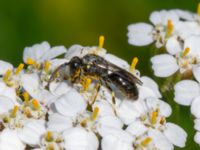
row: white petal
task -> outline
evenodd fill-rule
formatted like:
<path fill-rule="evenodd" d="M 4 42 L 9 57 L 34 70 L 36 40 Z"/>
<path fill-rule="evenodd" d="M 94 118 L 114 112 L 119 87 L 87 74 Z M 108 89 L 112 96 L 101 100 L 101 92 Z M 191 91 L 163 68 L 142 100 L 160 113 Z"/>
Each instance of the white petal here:
<path fill-rule="evenodd" d="M 96 107 L 100 108 L 98 109 L 100 110 L 98 115 L 101 116 L 114 115 L 114 113 L 113 109 L 111 105 L 108 101 L 100 100 L 96 101 L 92 106 L 93 109 Z"/>
<path fill-rule="evenodd" d="M 167 137 L 170 142 L 177 146 L 183 148 L 181 147 L 185 147 L 186 140 L 187 138 L 187 134 L 182 128 L 175 124 L 171 123 L 166 123 L 166 130 L 164 132 L 165 136 Z"/>
<path fill-rule="evenodd" d="M 195 119 L 194 122 L 194 128 L 199 131 L 200 131 L 200 119 Z"/>
<path fill-rule="evenodd" d="M 25 90 L 26 91 L 28 92 L 30 96 L 41 102 L 45 104 L 48 104 L 48 102 L 55 98 L 50 92 L 44 89 L 43 90 L 41 86 L 40 88 L 39 77 L 36 73 L 32 73 L 34 74 L 23 74 L 21 78 L 22 85 Z"/>
<path fill-rule="evenodd" d="M 160 131 L 153 129 L 151 129 L 148 133 L 149 137 L 150 137 L 152 138 L 155 145 L 158 149 L 167 150 L 172 150 L 174 149 L 173 144 L 169 143 L 171 142 L 169 141 L 168 140 Z"/>
<path fill-rule="evenodd" d="M 173 11 L 170 11 L 163 10 L 159 11 L 155 11 L 150 14 L 150 21 L 155 25 L 161 25 L 159 24 L 163 25 L 167 25 L 168 20 L 171 20 L 172 22 L 172 23 L 176 21 L 178 21 L 178 19 L 179 19 L 177 14 Z"/>
<path fill-rule="evenodd" d="M 198 36 L 191 36 L 189 37 L 185 40 L 184 49 L 188 47 L 190 48 L 189 54 L 187 55 L 195 55 L 193 56 L 197 55 L 197 57 L 200 56 L 200 44 L 199 40 L 200 42 L 200 37 Z"/>
<path fill-rule="evenodd" d="M 140 86 L 138 87 L 139 91 L 139 99 L 142 99 L 143 100 L 149 97 L 153 97 L 157 98 L 157 96 L 153 90 L 151 88 L 143 86 Z"/>
<path fill-rule="evenodd" d="M 166 46 L 166 50 L 172 55 L 174 55 L 180 52 L 181 52 L 182 49 L 181 46 L 180 42 L 177 40 L 177 37 L 173 36 L 171 37 L 167 40 Z"/>
<path fill-rule="evenodd" d="M 175 13 L 176 12 L 180 19 L 186 20 L 189 21 L 193 21 L 194 20 L 194 16 L 193 13 L 190 12 L 185 10 L 178 9 L 174 9 Z"/>
<path fill-rule="evenodd" d="M 48 130 L 51 131 L 55 131 L 60 132 L 64 131 L 64 130 L 69 128 L 72 127 L 72 119 L 68 118 L 70 117 L 63 116 L 57 113 L 53 113 L 55 114 L 50 115 L 48 119 L 48 124 L 47 122 Z"/>
<path fill-rule="evenodd" d="M 53 94 L 56 96 L 60 96 L 66 93 L 70 90 L 71 90 L 71 88 L 67 83 L 63 82 L 52 82 L 50 85 L 49 89 L 52 93 Z"/>
<path fill-rule="evenodd" d="M 194 66 L 193 69 L 193 74 L 196 80 L 200 83 L 200 66 Z"/>
<path fill-rule="evenodd" d="M 17 105 L 19 105 L 16 99 L 16 93 L 15 88 L 9 87 L 3 82 L 0 82 L 0 96 L 4 96 L 9 98 L 12 99 L 13 103 Z"/>
<path fill-rule="evenodd" d="M 198 144 L 200 145 L 200 132 L 197 132 L 194 137 L 194 141 Z"/>
<path fill-rule="evenodd" d="M 200 110 L 199 112 L 200 108 L 200 96 L 196 98 L 192 101 L 191 108 L 191 112 L 196 118 L 200 118 Z"/>
<path fill-rule="evenodd" d="M 49 70 L 55 71 L 55 69 L 56 69 L 61 65 L 67 62 L 68 62 L 68 60 L 64 58 L 65 59 L 59 58 L 54 59 L 50 60 L 50 69 Z"/>
<path fill-rule="evenodd" d="M 117 110 L 117 113 L 119 117 L 124 123 L 124 124 L 128 124 L 127 125 L 131 123 L 137 119 L 135 118 L 138 118 L 141 114 L 145 112 L 145 108 L 144 108 L 145 106 L 142 101 L 136 100 L 138 101 L 133 102 L 126 100 L 127 101 L 123 101 Z"/>
<path fill-rule="evenodd" d="M 142 76 L 141 79 L 142 83 L 143 81 L 143 86 L 145 86 L 149 88 L 155 93 L 158 98 L 161 98 L 161 94 L 159 90 L 159 88 L 156 82 L 152 79 L 146 76 Z"/>
<path fill-rule="evenodd" d="M 13 70 L 13 65 L 11 63 L 4 61 L 0 60 L 0 75 L 4 75 L 5 74 L 7 70 Z"/>
<path fill-rule="evenodd" d="M 150 24 L 142 23 L 135 23 L 137 24 L 132 24 L 128 26 L 128 40 L 129 44 L 135 45 L 138 46 L 142 46 L 147 45 L 153 42 L 153 38 L 152 34 L 153 28 Z"/>
<path fill-rule="evenodd" d="M 27 47 L 24 49 L 23 56 L 23 60 L 26 64 L 27 59 L 30 58 L 40 63 L 45 60 L 42 59 L 42 58 L 45 54 L 50 48 L 50 46 L 48 42 L 41 42 L 43 43 L 33 45 L 32 47 Z"/>
<path fill-rule="evenodd" d="M 175 73 L 179 68 L 175 58 L 173 56 L 166 54 L 159 54 L 161 55 L 157 55 L 151 58 L 151 61 L 153 65 L 152 64 L 153 71 L 154 69 L 154 74 L 159 77 L 167 77 Z"/>
<path fill-rule="evenodd" d="M 24 150 L 25 148 L 25 146 L 18 137 L 17 132 L 16 130 L 5 129 L 1 132 L 0 137 L 0 149 L 3 150 Z"/>
<path fill-rule="evenodd" d="M 102 150 L 133 150 L 133 149 L 132 145 L 124 142 L 116 137 L 112 135 L 107 135 L 109 136 L 105 136 L 102 140 L 101 145 Z"/>
<path fill-rule="evenodd" d="M 75 117 L 76 115 L 85 111 L 87 105 L 85 101 L 81 95 L 75 90 L 74 89 L 67 92 L 67 93 L 59 97 L 55 103 L 56 110 L 63 115 L 68 116 Z"/>
<path fill-rule="evenodd" d="M 23 74 L 21 78 L 22 85 L 25 90 L 33 97 L 36 98 L 38 93 L 39 85 L 39 78 L 37 74 Z"/>
<path fill-rule="evenodd" d="M 144 124 L 145 123 L 140 122 L 142 121 L 136 120 L 138 121 L 135 121 L 127 127 L 126 131 L 130 133 L 134 136 L 140 136 L 145 133 L 148 129 Z"/>
<path fill-rule="evenodd" d="M 185 21 L 187 22 L 178 21 L 180 22 L 176 22 L 174 25 L 174 30 L 175 30 L 177 35 L 180 37 L 181 37 L 181 39 L 185 40 L 185 45 L 186 43 L 185 48 L 188 42 L 186 42 L 188 37 L 189 39 L 192 36 L 199 35 L 200 33 L 200 31 L 199 24 L 196 22 Z M 192 40 L 191 42 L 193 42 Z"/>
<path fill-rule="evenodd" d="M 97 138 L 93 132 L 89 132 L 82 128 L 78 127 L 76 128 L 71 128 L 66 130 L 63 135 L 65 144 L 64 145 L 65 149 L 70 150 L 97 150 L 99 143 Z"/>
<path fill-rule="evenodd" d="M 106 54 L 105 57 L 105 59 L 113 64 L 114 64 L 120 67 L 121 68 L 125 69 L 126 70 L 130 69 L 129 68 L 129 64 L 124 60 L 114 55 L 110 54 Z"/>
<path fill-rule="evenodd" d="M 106 127 L 119 129 L 123 127 L 123 125 L 122 121 L 118 118 L 114 116 L 103 116 L 105 117 L 100 117 L 100 119 L 98 121 L 98 129 L 101 133 L 103 135 L 105 134 L 101 132 L 103 132 L 103 130 L 101 129 Z"/>
<path fill-rule="evenodd" d="M 123 126 L 123 125 L 122 121 L 118 118 L 114 116 L 103 116 L 105 117 L 101 117 L 99 120 L 99 124 L 100 122 L 101 126 L 105 126 L 115 128 L 122 128 Z"/>
<path fill-rule="evenodd" d="M 169 117 L 171 115 L 172 111 L 171 107 L 170 106 L 170 105 L 163 101 L 158 99 L 152 98 L 147 98 L 146 100 L 146 104 L 149 110 L 156 110 L 158 107 L 160 111 L 159 114 L 162 116 Z"/>
<path fill-rule="evenodd" d="M 129 149 L 128 150 L 132 147 L 132 143 L 134 139 L 129 133 L 124 131 L 125 130 L 120 129 L 108 128 L 109 129 L 105 129 L 107 130 L 103 132 L 107 133 L 103 135 L 103 139 L 101 145 L 102 146 L 102 150 L 108 150 L 112 149 L 119 150 L 125 150 Z"/>
<path fill-rule="evenodd" d="M 46 132 L 45 125 L 45 124 L 44 120 L 31 120 L 26 123 L 21 131 L 19 131 L 18 135 L 21 140 L 25 143 L 32 146 L 36 146 L 40 144 L 40 139 L 42 135 Z"/>
<path fill-rule="evenodd" d="M 0 96 L 0 114 L 6 113 L 7 112 L 12 109 L 13 109 L 14 105 L 13 101 L 9 98 L 4 96 Z"/>
<path fill-rule="evenodd" d="M 75 56 L 81 56 L 81 55 L 83 48 L 81 45 L 72 45 L 68 50 L 65 56 L 66 59 L 71 60 L 71 58 L 73 58 Z"/>
<path fill-rule="evenodd" d="M 57 46 L 53 47 L 46 53 L 45 54 L 43 57 L 43 60 L 49 60 L 61 55 L 66 53 L 67 50 L 66 49 L 64 46 Z"/>
<path fill-rule="evenodd" d="M 179 82 L 175 85 L 174 90 L 175 90 L 174 94 L 175 92 L 175 98 L 174 98 L 177 103 L 179 104 L 188 106 L 191 105 L 193 99 L 199 96 L 200 94 L 200 89 L 198 83 L 194 81 L 190 80 L 184 80 Z"/>

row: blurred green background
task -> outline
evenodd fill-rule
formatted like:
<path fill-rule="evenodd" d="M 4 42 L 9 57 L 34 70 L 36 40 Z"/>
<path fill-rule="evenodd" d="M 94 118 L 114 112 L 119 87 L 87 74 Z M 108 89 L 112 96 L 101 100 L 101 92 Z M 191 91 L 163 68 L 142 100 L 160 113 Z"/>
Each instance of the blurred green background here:
<path fill-rule="evenodd" d="M 51 0 L 20 0 L 16 1 L 12 0 L 0 0 L 0 59 L 12 62 L 15 66 L 21 62 L 22 62 L 22 54 L 24 46 L 30 46 L 36 43 L 39 43 L 45 40 L 49 42 L 52 45 L 64 45 L 68 47 L 73 44 L 90 45 L 98 45 L 98 35 L 105 35 L 106 40 L 105 43 L 105 47 L 110 52 L 117 55 L 130 62 L 134 56 L 139 56 L 139 62 L 138 69 L 140 69 L 142 75 L 148 75 L 152 76 L 149 60 L 151 52 L 150 51 L 151 47 L 133 47 L 127 43 L 127 25 L 136 22 L 148 22 L 148 18 L 150 13 L 155 10 L 176 8 L 185 9 L 193 11 L 196 11 L 198 0 L 120 0 Z M 193 120 L 188 107 L 181 107 L 173 102 L 173 96 L 168 97 L 164 96 L 164 97 L 173 107 L 173 116 L 167 120 L 177 123 L 182 126 L 189 134 L 187 145 L 183 150 L 196 150 L 200 149 L 198 145 L 193 142 L 193 137 L 194 133 L 193 126 Z M 168 96 L 168 93 L 163 94 Z"/>

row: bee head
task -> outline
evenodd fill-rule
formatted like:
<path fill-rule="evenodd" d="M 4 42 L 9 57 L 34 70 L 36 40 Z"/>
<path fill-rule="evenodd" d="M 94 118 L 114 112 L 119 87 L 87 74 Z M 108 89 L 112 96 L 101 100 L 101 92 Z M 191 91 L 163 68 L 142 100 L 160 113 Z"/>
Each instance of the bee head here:
<path fill-rule="evenodd" d="M 78 56 L 77 58 L 76 56 L 72 58 L 69 63 L 70 70 L 70 74 L 72 77 L 76 75 L 77 73 L 77 71 L 78 73 L 82 66 L 82 61 Z"/>

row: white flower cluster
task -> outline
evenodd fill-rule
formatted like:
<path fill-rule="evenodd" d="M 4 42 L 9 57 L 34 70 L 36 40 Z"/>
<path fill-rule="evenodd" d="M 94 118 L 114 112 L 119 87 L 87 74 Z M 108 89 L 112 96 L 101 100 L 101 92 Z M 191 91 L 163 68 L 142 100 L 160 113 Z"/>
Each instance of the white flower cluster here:
<path fill-rule="evenodd" d="M 150 20 L 153 25 L 145 23 L 136 23 L 128 26 L 128 33 L 129 43 L 133 45 L 139 46 L 143 46 L 155 42 L 155 46 L 157 49 L 157 54 L 151 58 L 152 66 L 154 73 L 157 77 L 168 77 L 174 79 L 170 82 L 176 83 L 174 87 L 174 98 L 177 103 L 182 105 L 189 106 L 191 105 L 191 113 L 197 118 L 195 121 L 195 128 L 197 132 L 194 139 L 200 145 L 200 121 L 197 120 L 200 118 L 200 110 L 199 112 L 200 104 L 200 40 L 200 3 L 198 6 L 197 13 L 193 13 L 188 11 L 176 9 L 168 10 L 164 10 L 152 12 L 150 16 Z"/>
<path fill-rule="evenodd" d="M 0 149 L 3 150 L 22 150 L 26 149 L 41 150 L 99 150 L 109 150 L 113 149 L 118 150 L 147 150 L 151 149 L 172 150 L 174 146 L 183 147 L 185 146 L 187 135 L 183 129 L 174 123 L 167 122 L 166 118 L 170 116 L 172 111 L 170 106 L 165 102 L 160 100 L 161 96 L 156 83 L 148 77 L 138 75 L 139 72 L 135 68 L 137 61 L 135 57 L 131 66 L 125 61 L 113 55 L 108 53 L 102 47 L 103 43 L 103 39 L 101 36 L 99 46 L 95 47 L 83 47 L 79 45 L 74 45 L 67 50 L 62 46 L 51 47 L 47 42 L 34 45 L 31 47 L 25 48 L 23 56 L 24 63 L 15 68 L 9 63 L 4 61 L 0 61 Z M 68 61 L 75 56 L 81 57 L 89 53 L 94 53 L 101 56 L 105 59 L 134 74 L 143 82 L 143 85 L 138 85 L 139 93 L 139 97 L 136 101 L 132 101 L 116 97 L 116 104 L 112 100 L 112 95 L 108 89 L 103 86 L 100 87 L 100 91 L 97 93 L 96 84 L 85 79 L 82 83 L 73 84 L 68 80 L 56 80 L 50 83 L 49 90 L 45 88 L 52 74 L 57 67 Z M 65 54 L 64 58 L 58 57 Z"/>

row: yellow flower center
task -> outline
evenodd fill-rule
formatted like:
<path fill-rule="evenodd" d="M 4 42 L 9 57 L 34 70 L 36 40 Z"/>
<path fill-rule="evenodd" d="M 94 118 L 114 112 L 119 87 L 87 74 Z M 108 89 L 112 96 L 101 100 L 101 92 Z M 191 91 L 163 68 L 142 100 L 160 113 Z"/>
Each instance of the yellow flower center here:
<path fill-rule="evenodd" d="M 151 122 L 152 124 L 156 124 L 157 121 L 158 111 L 153 111 L 152 114 L 151 118 Z"/>
<path fill-rule="evenodd" d="M 173 24 L 171 20 L 168 20 L 167 25 L 167 37 L 170 37 L 174 28 Z"/>
<path fill-rule="evenodd" d="M 26 63 L 29 65 L 34 65 L 36 62 L 31 58 L 27 58 Z"/>
<path fill-rule="evenodd" d="M 50 62 L 49 61 L 45 61 L 44 65 L 44 69 L 46 73 L 48 73 L 50 66 Z"/>
<path fill-rule="evenodd" d="M 98 116 L 99 112 L 99 108 L 97 107 L 95 107 L 91 117 L 92 122 L 93 121 L 95 121 Z"/>
<path fill-rule="evenodd" d="M 23 96 L 25 104 L 28 105 L 29 101 L 29 94 L 27 92 L 23 92 L 22 96 Z"/>
<path fill-rule="evenodd" d="M 40 109 L 40 105 L 38 101 L 34 99 L 33 98 L 32 103 L 34 110 L 39 110 Z"/>
<path fill-rule="evenodd" d="M 15 118 L 17 114 L 18 108 L 18 106 L 14 106 L 14 107 L 10 115 L 10 117 Z"/>
<path fill-rule="evenodd" d="M 134 72 L 137 64 L 138 62 L 138 58 L 136 57 L 134 57 L 131 64 L 130 68 L 130 72 Z"/>
<path fill-rule="evenodd" d="M 105 39 L 105 37 L 101 35 L 99 38 L 99 48 L 103 48 L 104 43 Z"/>
<path fill-rule="evenodd" d="M 197 10 L 197 14 L 200 15 L 200 3 L 198 3 Z"/>
<path fill-rule="evenodd" d="M 17 68 L 15 71 L 15 74 L 18 75 L 24 67 L 24 64 L 22 62 Z"/>
<path fill-rule="evenodd" d="M 46 135 L 46 141 L 50 142 L 53 141 L 53 133 L 50 131 L 48 131 Z"/>
<path fill-rule="evenodd" d="M 4 82 L 7 83 L 9 79 L 9 78 L 11 75 L 12 72 L 9 68 L 9 70 L 7 70 L 3 78 Z"/>
<path fill-rule="evenodd" d="M 182 57 L 184 57 L 190 52 L 190 48 L 188 47 L 186 47 L 183 52 L 182 55 Z"/>
<path fill-rule="evenodd" d="M 141 143 L 142 146 L 145 147 L 152 141 L 152 138 L 150 137 L 148 137 L 144 139 Z"/>

